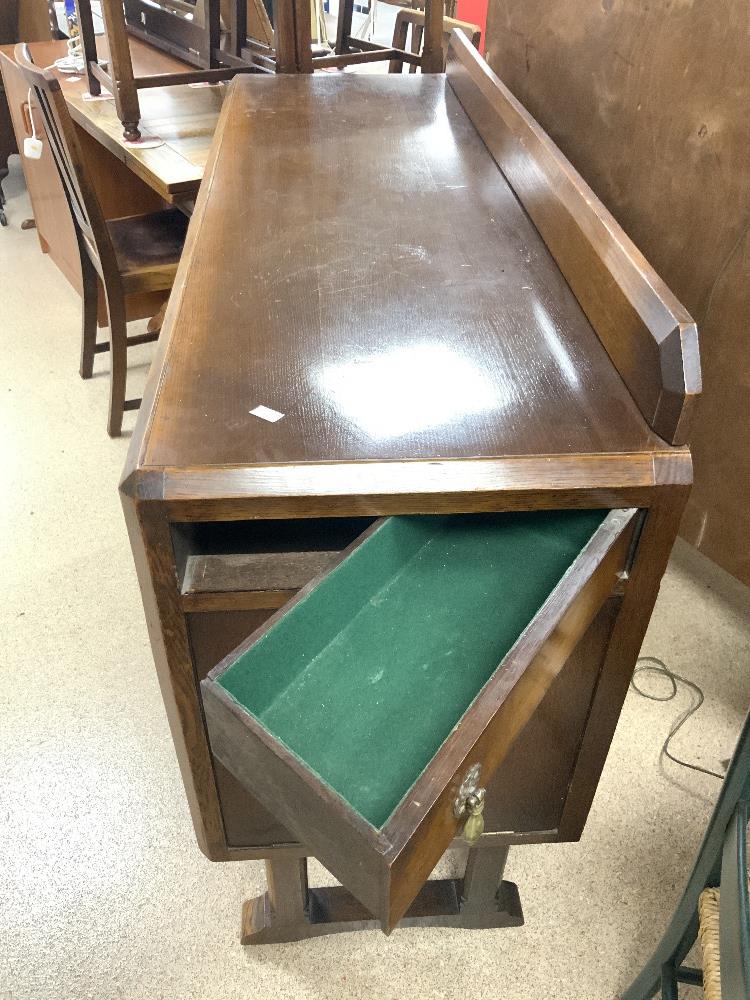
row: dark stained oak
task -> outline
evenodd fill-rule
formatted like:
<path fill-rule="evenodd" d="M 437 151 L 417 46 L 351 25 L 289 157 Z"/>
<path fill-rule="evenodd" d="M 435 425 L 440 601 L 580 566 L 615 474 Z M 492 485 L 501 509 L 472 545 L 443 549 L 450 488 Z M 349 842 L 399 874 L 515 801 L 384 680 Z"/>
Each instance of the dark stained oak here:
<path fill-rule="evenodd" d="M 162 386 L 144 460 L 146 466 L 206 466 L 549 454 L 620 453 L 657 450 L 663 444 L 650 432 L 550 254 L 443 77 L 261 77 L 236 80 L 220 137 L 222 156 L 214 161 L 200 218 L 200 241 L 191 247 L 189 286 L 178 280 L 172 315 L 184 334 L 166 349 L 175 376 Z M 213 278 L 215 267 L 232 268 L 238 279 L 229 295 Z M 259 403 L 286 414 L 273 425 L 248 414 Z M 386 179 L 369 196 L 373 176 Z M 315 197 L 311 197 L 310 172 L 315 171 Z M 240 204 L 245 211 L 226 211 L 223 206 Z"/>
<path fill-rule="evenodd" d="M 378 924 L 366 908 L 341 886 L 310 888 L 307 883 L 306 859 L 280 858 L 267 863 L 268 892 L 244 903 L 240 943 L 253 945 L 298 940 L 334 933 L 377 928 Z M 426 883 L 399 923 L 399 928 L 418 926 L 476 928 L 519 927 L 524 923 L 517 887 L 502 878 L 507 852 L 505 847 L 469 851 L 463 878 L 431 880 Z"/>
<path fill-rule="evenodd" d="M 267 857 L 271 890 L 245 910 L 248 940 L 296 940 L 324 932 L 317 923 L 299 854 L 320 854 L 388 929 L 394 926 L 457 831 L 451 797 L 466 753 L 477 752 L 494 773 L 481 848 L 576 839 L 581 835 L 690 486 L 691 458 L 684 441 L 699 376 L 690 319 L 611 220 L 577 175 L 458 36 L 452 36 L 448 76 L 282 75 L 237 79 L 223 108 L 120 487 L 157 666 L 199 845 L 211 860 Z M 389 822 L 377 849 L 370 833 L 310 782 L 278 747 L 220 710 L 230 732 L 206 732 L 206 711 L 216 723 L 217 700 L 200 694 L 199 682 L 235 645 L 266 624 L 275 607 L 304 581 L 278 586 L 290 553 L 340 552 L 355 536 L 332 543 L 320 524 L 397 514 L 565 508 L 637 508 L 627 530 L 586 578 L 569 584 L 572 603 L 535 622 L 535 647 L 519 650 L 517 686 L 490 690 L 473 707 L 469 725 L 454 732 Z M 665 316 L 685 326 L 675 354 L 686 380 L 681 392 L 670 367 L 657 365 Z M 522 177 L 501 169 L 504 152 L 493 144 L 507 114 L 524 155 Z M 330 931 L 365 917 L 349 896 L 324 895 Z M 548 780 L 538 777 L 552 725 L 567 733 Z M 461 910 L 457 926 L 491 926 L 491 890 L 484 886 L 475 923 Z M 420 905 L 437 924 L 449 915 L 424 896 Z M 284 414 L 271 423 L 248 412 L 261 405 Z M 217 573 L 211 589 L 195 589 L 196 573 Z M 279 523 L 291 524 L 300 544 L 291 546 Z M 561 203 L 560 172 L 572 186 Z M 572 238 L 559 240 L 560 219 Z"/>
<path fill-rule="evenodd" d="M 451 808 L 462 776 L 470 765 L 480 762 L 484 779 L 491 777 L 559 674 L 606 599 L 613 593 L 618 573 L 626 569 L 636 511 L 613 511 L 604 521 L 503 662 L 503 666 L 488 682 L 381 830 L 376 831 L 366 823 L 253 718 L 240 710 L 218 683 L 225 670 L 298 603 L 318 581 L 310 582 L 294 599 L 228 656 L 202 683 L 203 699 L 213 750 L 227 768 L 301 837 L 307 833 L 317 857 L 380 919 L 386 932 L 394 928 L 458 831 L 459 824 Z M 339 557 L 345 559 L 375 530 L 373 525 Z"/>
<path fill-rule="evenodd" d="M 682 445 L 688 438 L 693 408 L 701 389 L 697 331 L 692 318 L 636 249 L 616 221 L 526 111 L 482 60 L 477 59 L 464 35 L 456 31 L 450 47 L 447 71 L 448 79 L 500 167 L 518 195 L 650 426 L 668 442 Z"/>
<path fill-rule="evenodd" d="M 188 558 L 182 586 L 182 607 L 187 611 L 271 609 L 281 607 L 291 599 L 297 591 L 330 565 L 337 553 L 323 550 L 314 552 L 272 553 L 249 553 L 245 555 L 195 555 Z"/>

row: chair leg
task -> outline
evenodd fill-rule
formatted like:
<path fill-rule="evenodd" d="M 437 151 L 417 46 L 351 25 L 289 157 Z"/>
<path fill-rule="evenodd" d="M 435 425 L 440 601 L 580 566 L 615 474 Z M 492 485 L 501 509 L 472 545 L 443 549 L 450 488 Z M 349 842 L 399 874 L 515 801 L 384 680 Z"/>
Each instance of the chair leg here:
<path fill-rule="evenodd" d="M 111 361 L 109 414 L 108 421 L 108 434 L 112 437 L 120 436 L 125 405 L 125 395 L 127 368 L 127 328 L 124 297 L 108 290 L 106 294 L 110 333 L 110 357 Z"/>
<path fill-rule="evenodd" d="M 685 893 L 664 936 L 649 961 L 627 990 L 623 993 L 622 1000 L 647 1000 L 656 994 L 661 983 L 662 996 L 670 1000 L 677 997 L 677 986 L 676 971 L 682 962 L 697 938 L 698 924 L 697 903 L 692 900 L 699 890 Z M 670 975 L 675 982 L 670 983 Z"/>
<path fill-rule="evenodd" d="M 675 965 L 671 962 L 664 965 L 661 972 L 661 1000 L 678 1000 L 678 988 Z"/>
<path fill-rule="evenodd" d="M 81 378 L 86 379 L 92 378 L 97 332 L 98 281 L 96 272 L 86 253 L 82 253 L 81 258 L 82 284 L 82 334 L 80 364 L 79 371 Z"/>
<path fill-rule="evenodd" d="M 349 39 L 351 35 L 353 15 L 353 6 L 354 0 L 340 0 L 339 5 L 335 51 L 336 54 L 346 54 L 349 50 Z"/>

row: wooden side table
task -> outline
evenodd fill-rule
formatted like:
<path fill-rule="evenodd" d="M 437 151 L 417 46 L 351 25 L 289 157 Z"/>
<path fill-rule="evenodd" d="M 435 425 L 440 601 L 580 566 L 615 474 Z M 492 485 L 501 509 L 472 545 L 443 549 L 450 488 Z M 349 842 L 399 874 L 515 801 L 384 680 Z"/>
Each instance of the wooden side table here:
<path fill-rule="evenodd" d="M 515 924 L 523 920 L 517 890 L 501 878 L 508 845 L 577 840 L 583 829 L 691 483 L 688 420 L 700 383 L 695 326 L 590 190 L 460 35 L 452 36 L 447 76 L 275 76 L 237 79 L 224 106 L 121 487 L 156 663 L 200 849 L 212 860 L 267 859 L 268 894 L 245 905 L 243 942 L 289 940 L 376 923 L 388 932 L 401 921 L 475 927 Z M 327 644 L 374 570 L 352 575 L 351 567 L 376 565 L 361 554 L 396 520 L 412 528 L 428 515 L 487 517 L 504 539 L 508 524 L 573 524 L 587 510 L 596 520 L 526 609 L 518 641 L 500 655 L 459 716 L 417 778 L 389 815 L 369 817 L 294 742 L 303 725 L 282 731 L 268 720 L 259 692 Z M 481 767 L 485 825 L 462 880 L 426 881 L 435 863 L 465 828 L 475 764 Z M 538 569 L 535 546 L 491 559 L 518 575 L 496 592 L 503 615 Z M 344 886 L 310 890 L 306 876 L 306 855 L 320 858 Z M 470 610 L 458 639 L 492 637 L 496 614 Z M 338 722 L 322 726 L 330 761 L 346 743 Z M 313 607 L 324 636 L 289 628 Z M 392 632 L 411 653 L 423 641 L 411 626 Z M 420 702 L 437 706 L 443 696 L 414 682 Z M 447 617 L 464 589 L 431 604 Z M 250 663 L 244 694 L 227 679 Z M 468 540 L 449 550 L 447 567 L 471 549 Z M 383 731 L 379 723 L 360 752 L 371 755 Z M 419 769 L 408 748 L 401 763 Z"/>

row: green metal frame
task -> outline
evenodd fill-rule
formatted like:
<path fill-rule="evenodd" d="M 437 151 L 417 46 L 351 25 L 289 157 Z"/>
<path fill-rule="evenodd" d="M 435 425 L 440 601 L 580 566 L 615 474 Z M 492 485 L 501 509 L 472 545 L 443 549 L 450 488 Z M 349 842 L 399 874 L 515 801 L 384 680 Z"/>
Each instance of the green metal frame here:
<path fill-rule="evenodd" d="M 681 900 L 659 945 L 642 971 L 623 995 L 623 1000 L 648 1000 L 661 989 L 662 1000 L 678 1000 L 678 982 L 702 985 L 702 972 L 683 966 L 682 962 L 696 940 L 698 929 L 698 902 L 701 892 L 708 887 L 720 887 L 720 957 L 722 996 L 726 1000 L 742 1000 L 750 997 L 750 904 L 746 848 L 747 828 L 750 821 L 750 713 L 745 721 L 721 791 Z"/>

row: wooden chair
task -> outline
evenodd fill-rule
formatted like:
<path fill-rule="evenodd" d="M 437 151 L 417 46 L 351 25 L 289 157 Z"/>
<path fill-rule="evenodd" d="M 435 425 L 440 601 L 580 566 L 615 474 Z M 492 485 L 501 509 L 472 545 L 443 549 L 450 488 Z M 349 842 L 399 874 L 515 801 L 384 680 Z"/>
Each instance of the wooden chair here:
<path fill-rule="evenodd" d="M 425 14 L 423 10 L 402 8 L 397 13 L 393 38 L 393 49 L 399 51 L 410 51 L 416 55 L 420 54 L 423 45 L 425 25 Z M 454 29 L 462 31 L 469 39 L 474 47 L 478 49 L 481 39 L 481 27 L 477 25 L 446 16 L 443 19 L 443 68 L 447 57 L 448 41 Z M 389 73 L 401 73 L 406 65 L 404 60 L 397 57 L 389 62 Z M 408 65 L 410 74 L 416 72 L 416 65 L 412 63 Z M 407 50 L 408 34 L 411 27 L 411 39 Z"/>
<path fill-rule="evenodd" d="M 124 410 L 138 409 L 140 399 L 126 399 L 127 347 L 157 339 L 158 329 L 128 338 L 124 296 L 147 291 L 168 291 L 172 287 L 189 220 L 175 209 L 105 221 L 96 193 L 88 177 L 80 145 L 58 81 L 53 74 L 34 66 L 25 43 L 15 47 L 15 58 L 33 94 L 35 105 L 27 114 L 41 114 L 50 148 L 68 199 L 79 247 L 83 287 L 83 325 L 80 368 L 81 378 L 92 377 L 94 354 L 109 350 L 111 355 L 110 394 L 108 432 L 112 437 L 120 434 Z M 104 289 L 110 332 L 110 342 L 96 343 L 98 276 Z"/>
<path fill-rule="evenodd" d="M 218 82 L 231 79 L 240 72 L 258 72 L 257 68 L 246 64 L 221 48 L 222 34 L 220 5 L 219 0 L 197 0 L 195 6 L 182 0 L 159 0 L 158 4 L 145 0 L 116 0 L 101 0 L 102 20 L 109 53 L 109 60 L 105 69 L 98 59 L 90 0 L 76 0 L 81 41 L 90 93 L 100 95 L 102 86 L 112 94 L 126 141 L 138 142 L 141 137 L 140 127 L 141 113 L 138 91 L 142 89 L 205 82 Z M 140 76 L 134 74 L 128 38 L 131 34 L 197 68 L 185 72 Z M 188 19 L 180 14 L 191 14 Z"/>
<path fill-rule="evenodd" d="M 313 68 L 334 66 L 341 67 L 355 63 L 388 60 L 391 67 L 395 61 L 409 63 L 427 73 L 438 73 L 444 70 L 445 56 L 441 43 L 444 29 L 445 0 L 418 0 L 422 9 L 422 39 L 418 52 L 406 51 L 395 43 L 390 48 L 352 36 L 353 0 L 340 0 L 335 51 L 334 56 L 313 60 Z M 302 0 L 293 0 L 295 4 Z"/>
<path fill-rule="evenodd" d="M 702 986 L 707 1000 L 742 1000 L 750 996 L 750 907 L 746 846 L 747 829 L 750 818 L 750 714 L 744 724 L 717 802 L 684 893 L 670 924 L 653 956 L 623 996 L 623 1000 L 645 1000 L 655 995 L 660 987 L 663 1000 L 677 1000 L 679 982 Z M 703 971 L 681 965 L 699 934 L 703 950 Z"/>

